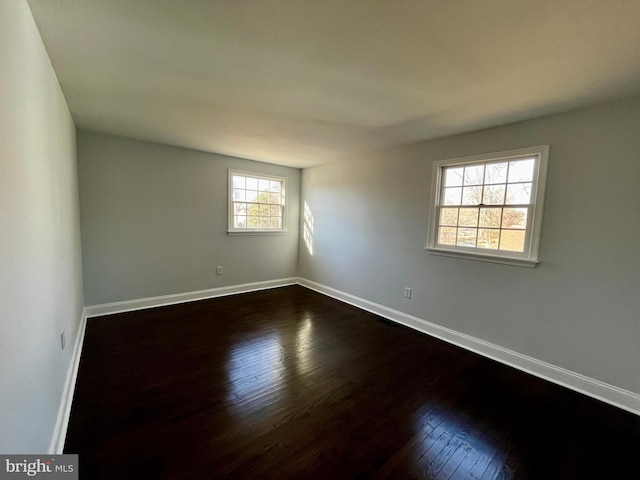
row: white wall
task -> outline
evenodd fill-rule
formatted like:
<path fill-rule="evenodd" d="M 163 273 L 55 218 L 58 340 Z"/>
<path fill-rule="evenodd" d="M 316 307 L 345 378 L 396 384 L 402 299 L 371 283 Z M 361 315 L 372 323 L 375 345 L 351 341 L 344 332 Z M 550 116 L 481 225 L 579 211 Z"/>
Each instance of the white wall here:
<path fill-rule="evenodd" d="M 45 453 L 51 442 L 75 339 L 77 335 L 83 307 L 79 217 L 74 124 L 26 1 L 0 1 L 0 413 L 0 453 Z M 66 331 L 67 347 L 61 350 L 60 333 Z"/>
<path fill-rule="evenodd" d="M 298 213 L 300 193 L 300 170 L 231 157 L 173 147 L 80 130 L 78 134 L 78 154 L 80 186 L 85 297 L 87 305 L 91 305 L 202 290 L 217 287 L 291 277 L 297 275 L 298 237 Z M 229 168 L 287 177 L 287 199 L 288 233 L 275 235 L 227 235 L 227 210 L 228 172 Z M 223 276 L 215 276 L 216 264 L 225 267 Z"/>
<path fill-rule="evenodd" d="M 384 151 L 343 163 L 335 163 L 303 170 L 302 200 L 308 202 L 314 218 L 314 248 L 311 256 L 301 240 L 299 272 L 302 277 L 412 315 L 514 351 L 639 394 L 640 388 L 640 99 L 636 99 Z M 542 263 L 534 269 L 437 256 L 425 252 L 433 161 L 529 146 L 551 144 L 541 250 Z M 413 287 L 413 299 L 403 299 L 404 286 Z"/>

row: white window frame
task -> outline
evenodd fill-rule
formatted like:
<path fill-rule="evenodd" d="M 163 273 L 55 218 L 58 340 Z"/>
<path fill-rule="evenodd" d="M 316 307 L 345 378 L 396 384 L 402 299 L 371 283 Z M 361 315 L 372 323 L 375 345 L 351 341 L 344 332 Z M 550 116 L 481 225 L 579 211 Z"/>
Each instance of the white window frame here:
<path fill-rule="evenodd" d="M 286 219 L 287 215 L 286 198 L 286 185 L 287 177 L 232 169 L 228 169 L 228 193 L 227 197 L 228 207 L 228 228 L 227 233 L 231 235 L 264 235 L 283 234 L 287 232 Z M 236 228 L 234 224 L 234 203 L 251 203 L 249 202 L 236 202 L 233 197 L 233 175 L 249 177 L 266 180 L 277 181 L 281 182 L 282 204 L 282 223 L 281 228 L 258 229 L 256 228 Z"/>
<path fill-rule="evenodd" d="M 540 262 L 539 255 L 539 250 L 549 150 L 549 145 L 541 145 L 532 147 L 444 160 L 434 162 L 428 239 L 426 248 L 431 254 L 463 258 L 496 263 L 528 267 L 534 267 Z M 532 181 L 530 208 L 525 231 L 525 245 L 523 253 L 474 247 L 443 245 L 438 243 L 438 232 L 443 186 L 443 173 L 446 167 L 458 166 L 466 166 L 470 164 L 484 164 L 503 161 L 508 161 L 532 157 L 536 158 Z"/>

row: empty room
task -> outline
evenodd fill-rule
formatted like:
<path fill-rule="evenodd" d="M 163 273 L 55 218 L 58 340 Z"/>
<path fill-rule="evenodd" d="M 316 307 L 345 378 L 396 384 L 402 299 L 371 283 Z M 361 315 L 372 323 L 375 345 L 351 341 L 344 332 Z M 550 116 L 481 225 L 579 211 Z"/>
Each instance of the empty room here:
<path fill-rule="evenodd" d="M 346 479 L 523 480 L 639 478 L 640 456 L 640 1 L 547 0 L 0 0 L 0 478 L 112 479 Z"/>

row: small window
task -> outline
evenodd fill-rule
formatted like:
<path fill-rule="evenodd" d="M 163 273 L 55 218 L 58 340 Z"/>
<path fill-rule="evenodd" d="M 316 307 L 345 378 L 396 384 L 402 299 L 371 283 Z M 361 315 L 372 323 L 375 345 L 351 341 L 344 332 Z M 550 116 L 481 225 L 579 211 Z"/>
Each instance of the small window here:
<path fill-rule="evenodd" d="M 286 231 L 285 214 L 285 208 L 286 190 L 284 177 L 268 176 L 239 171 L 229 170 L 229 200 L 228 233 L 277 233 Z"/>
<path fill-rule="evenodd" d="M 431 253 L 533 267 L 537 263 L 548 154 L 548 145 L 517 150 L 434 162 L 432 203 L 429 239 L 427 247 Z"/>

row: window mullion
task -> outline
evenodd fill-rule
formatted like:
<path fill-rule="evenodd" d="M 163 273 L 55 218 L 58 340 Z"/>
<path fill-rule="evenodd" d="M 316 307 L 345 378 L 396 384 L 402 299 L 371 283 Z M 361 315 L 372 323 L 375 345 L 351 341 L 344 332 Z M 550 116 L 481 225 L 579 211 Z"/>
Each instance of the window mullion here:
<path fill-rule="evenodd" d="M 537 261 L 537 257 L 548 154 L 548 146 L 542 146 L 434 162 L 433 195 L 431 230 L 428 249 L 458 252 L 469 258 L 475 255 L 485 257 L 500 257 L 508 263 L 514 258 L 515 264 L 533 266 Z M 507 200 L 528 199 L 528 203 L 507 204 Z M 471 218 L 472 213 L 462 208 L 476 208 L 475 219 Z M 455 219 L 452 211 L 448 208 L 456 208 Z M 478 195 L 477 200 L 469 202 Z M 482 179 L 478 174 L 482 172 Z M 480 236 L 481 229 L 484 235 Z"/>
<path fill-rule="evenodd" d="M 228 228 L 229 233 L 258 233 L 271 231 L 276 232 L 284 230 L 286 211 L 284 207 L 285 179 L 281 177 L 256 175 L 229 169 L 229 213 Z M 271 196 L 275 192 L 276 182 L 280 184 L 277 192 L 280 200 L 277 204 L 272 203 Z M 237 214 L 237 206 L 241 203 L 246 206 L 246 212 Z M 244 199 L 236 200 L 233 190 L 244 193 Z M 279 206 L 278 214 L 274 215 L 271 208 L 275 205 Z M 235 222 L 239 216 L 245 219 L 244 223 L 239 225 Z M 279 219 L 278 226 L 272 226 L 274 217 Z M 249 224 L 249 217 L 258 222 Z M 234 177 L 237 181 L 238 188 L 234 188 Z M 249 199 L 250 191 L 255 197 Z"/>

